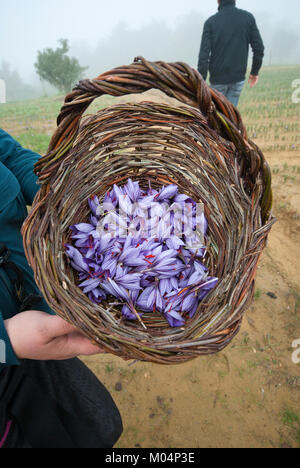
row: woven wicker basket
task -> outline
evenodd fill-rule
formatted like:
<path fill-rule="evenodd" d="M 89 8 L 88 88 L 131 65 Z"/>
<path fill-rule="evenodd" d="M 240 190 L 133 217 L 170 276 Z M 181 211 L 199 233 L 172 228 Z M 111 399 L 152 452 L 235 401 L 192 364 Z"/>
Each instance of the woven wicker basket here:
<path fill-rule="evenodd" d="M 23 228 L 24 245 L 27 258 L 34 271 L 36 281 L 47 302 L 56 313 L 74 325 L 108 352 L 125 358 L 167 364 L 183 363 L 199 356 L 218 352 L 227 346 L 239 331 L 243 315 L 253 299 L 254 281 L 258 263 L 274 220 L 271 213 L 272 198 L 270 169 L 258 147 L 248 139 L 240 114 L 222 95 L 208 87 L 198 72 L 183 63 L 148 62 L 139 56 L 132 65 L 118 68 L 103 74 L 94 80 L 82 80 L 67 97 L 58 119 L 58 127 L 51 141 L 48 153 L 35 165 L 41 188 Z M 120 311 L 109 305 L 94 305 L 76 285 L 76 277 L 64 252 L 64 245 L 71 241 L 69 226 L 88 220 L 89 212 L 87 199 L 96 193 L 101 198 L 115 184 L 125 184 L 129 177 L 144 187 L 150 182 L 155 189 L 172 182 L 177 184 L 181 192 L 204 204 L 209 227 L 209 242 L 206 264 L 211 275 L 221 278 L 217 286 L 200 305 L 196 314 L 183 328 L 170 328 L 165 321 L 149 316 L 144 319 L 146 330 L 137 322 L 120 321 Z M 177 106 L 148 102 L 115 105 L 90 116 L 82 116 L 94 99 L 102 95 L 120 96 L 147 91 L 155 88 L 185 104 Z"/>

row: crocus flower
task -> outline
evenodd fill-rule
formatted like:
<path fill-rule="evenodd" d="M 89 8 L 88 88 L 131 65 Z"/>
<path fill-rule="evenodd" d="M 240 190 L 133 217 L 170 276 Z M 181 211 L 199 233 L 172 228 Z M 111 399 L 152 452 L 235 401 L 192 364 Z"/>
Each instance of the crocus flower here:
<path fill-rule="evenodd" d="M 139 291 L 138 290 L 134 290 L 129 292 L 129 298 L 127 304 L 122 307 L 122 315 L 125 319 L 130 320 L 137 320 L 137 313 L 140 317 L 144 314 L 142 312 L 138 312 L 136 309 L 136 299 L 137 301 L 139 295 Z"/>
<path fill-rule="evenodd" d="M 141 274 L 137 273 L 130 273 L 122 276 L 118 278 L 115 278 L 115 282 L 120 286 L 122 286 L 130 290 L 139 290 L 141 289 L 140 282 L 141 278 Z"/>
<path fill-rule="evenodd" d="M 137 320 L 137 316 L 136 315 L 131 309 L 128 305 L 124 305 L 122 308 L 122 316 L 127 320 L 133 321 Z"/>
<path fill-rule="evenodd" d="M 85 233 L 89 233 L 94 230 L 94 226 L 91 225 L 87 223 L 81 223 L 79 224 L 74 226 L 75 229 L 77 229 L 77 231 Z"/>
<path fill-rule="evenodd" d="M 67 255 L 71 260 L 71 264 L 74 269 L 80 272 L 88 272 L 89 270 L 88 265 L 86 261 L 83 257 L 82 255 L 77 249 L 70 245 L 65 245 Z"/>
<path fill-rule="evenodd" d="M 95 195 L 88 199 L 89 206 L 93 215 L 97 218 L 99 216 L 100 212 L 100 205 L 99 198 Z"/>
<path fill-rule="evenodd" d="M 130 198 L 127 194 L 123 194 L 125 195 L 120 195 L 119 200 L 119 211 L 120 215 L 124 218 L 124 216 L 129 215 L 131 215 L 133 211 L 133 205 Z"/>
<path fill-rule="evenodd" d="M 122 286 L 117 285 L 115 281 L 110 278 L 109 277 L 106 281 L 101 284 L 101 287 L 109 294 L 117 298 L 117 299 L 121 299 L 125 301 L 127 301 L 129 297 L 129 294 L 127 290 Z"/>
<path fill-rule="evenodd" d="M 163 278 L 165 279 L 161 279 L 159 283 L 159 287 L 162 298 L 163 297 L 167 294 L 171 292 L 173 288 L 173 285 L 171 281 L 171 278 Z M 177 285 L 178 287 L 178 282 Z"/>
<path fill-rule="evenodd" d="M 182 312 L 190 312 L 192 309 L 193 311 L 194 306 L 198 304 L 198 301 L 197 296 L 195 293 L 191 293 L 184 298 L 181 308 Z"/>
<path fill-rule="evenodd" d="M 138 182 L 134 182 L 130 179 L 128 179 L 128 182 L 126 186 L 125 184 L 124 191 L 127 195 L 128 195 L 132 202 L 137 202 L 139 198 L 142 194 L 142 192 L 139 186 L 139 184 Z"/>
<path fill-rule="evenodd" d="M 181 327 L 185 325 L 185 320 L 179 313 L 179 312 L 174 309 L 170 308 L 167 307 L 165 314 L 165 316 L 167 320 L 171 327 Z"/>
<path fill-rule="evenodd" d="M 198 269 L 194 269 L 196 270 L 189 276 L 187 284 L 188 286 L 199 283 L 199 282 L 203 280 L 205 275 L 205 270 Z"/>
<path fill-rule="evenodd" d="M 101 282 L 101 279 L 99 278 L 90 278 L 80 284 L 79 286 L 82 288 L 84 293 L 88 293 L 98 288 Z"/>
<path fill-rule="evenodd" d="M 101 303 L 103 301 L 107 299 L 107 297 L 104 291 L 99 288 L 95 288 L 97 289 L 94 289 L 90 292 L 87 295 L 92 302 L 97 305 Z"/>
<path fill-rule="evenodd" d="M 102 263 L 101 266 L 104 271 L 109 271 L 109 272 L 112 278 L 115 274 L 117 269 L 118 264 L 117 259 L 110 254 L 106 254 Z"/>
<path fill-rule="evenodd" d="M 180 249 L 180 247 L 184 246 L 184 241 L 178 237 L 176 236 L 172 236 L 166 240 L 166 244 L 169 249 L 178 250 Z"/>
<path fill-rule="evenodd" d="M 169 200 L 173 198 L 177 193 L 178 191 L 178 187 L 177 185 L 173 185 L 171 184 L 161 190 L 158 195 L 155 196 L 155 201 L 160 201 Z"/>
<path fill-rule="evenodd" d="M 155 311 L 157 310 L 162 311 L 164 305 L 164 301 L 159 290 L 159 288 L 157 284 L 155 284 L 146 288 L 145 288 L 139 297 L 137 301 L 137 304 L 142 310 L 147 311 Z"/>

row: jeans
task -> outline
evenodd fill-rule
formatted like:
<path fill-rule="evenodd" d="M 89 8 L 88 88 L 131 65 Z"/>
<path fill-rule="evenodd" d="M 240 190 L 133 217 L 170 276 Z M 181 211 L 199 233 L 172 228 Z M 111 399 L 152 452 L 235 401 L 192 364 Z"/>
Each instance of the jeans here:
<path fill-rule="evenodd" d="M 224 84 L 211 85 L 212 88 L 215 89 L 220 92 L 236 107 L 237 107 L 241 93 L 245 83 L 245 79 L 243 81 L 235 83 L 229 84 Z"/>

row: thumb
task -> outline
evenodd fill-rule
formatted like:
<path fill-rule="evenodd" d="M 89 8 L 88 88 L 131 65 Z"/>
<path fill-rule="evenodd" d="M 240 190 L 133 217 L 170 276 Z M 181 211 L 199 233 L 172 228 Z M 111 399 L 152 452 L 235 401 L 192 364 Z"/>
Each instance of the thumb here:
<path fill-rule="evenodd" d="M 54 338 L 70 334 L 76 332 L 78 332 L 78 329 L 69 323 L 67 321 L 56 315 L 57 316 L 48 316 L 44 318 L 47 320 L 46 327 L 47 333 L 50 340 Z"/>
<path fill-rule="evenodd" d="M 104 353 L 105 351 L 99 346 L 101 345 L 94 344 L 86 337 L 80 333 L 76 333 L 68 334 L 67 336 L 58 338 L 56 341 L 58 343 L 59 341 L 66 340 L 64 343 L 69 355 L 74 356 L 80 356 L 78 355 L 86 356 Z"/>

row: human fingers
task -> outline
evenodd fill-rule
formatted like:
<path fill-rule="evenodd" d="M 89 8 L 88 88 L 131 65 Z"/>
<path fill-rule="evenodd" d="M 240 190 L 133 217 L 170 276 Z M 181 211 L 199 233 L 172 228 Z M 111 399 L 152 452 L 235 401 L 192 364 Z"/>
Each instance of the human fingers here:
<path fill-rule="evenodd" d="M 51 344 L 53 351 L 57 353 L 56 359 L 66 359 L 79 356 L 89 356 L 93 355 L 102 354 L 106 352 L 98 345 L 93 343 L 86 337 L 82 334 L 78 332 L 73 333 L 56 338 Z"/>

